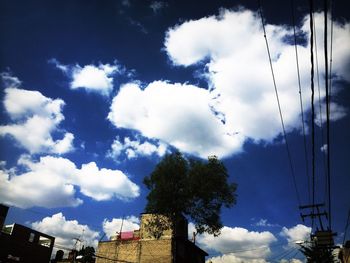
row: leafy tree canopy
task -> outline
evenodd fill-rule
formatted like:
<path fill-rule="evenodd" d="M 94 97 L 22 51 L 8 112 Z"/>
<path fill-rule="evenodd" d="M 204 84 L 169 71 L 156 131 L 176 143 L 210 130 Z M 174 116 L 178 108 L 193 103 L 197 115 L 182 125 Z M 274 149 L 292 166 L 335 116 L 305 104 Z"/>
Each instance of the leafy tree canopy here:
<path fill-rule="evenodd" d="M 237 185 L 233 183 L 229 183 L 227 170 L 223 163 L 215 156 L 209 157 L 207 161 L 196 160 L 192 159 L 186 160 L 181 153 L 177 152 L 165 156 L 158 164 L 152 173 L 144 178 L 144 183 L 150 191 L 147 197 L 148 202 L 145 209 L 147 213 L 153 213 L 166 215 L 174 220 L 182 215 L 188 217 L 195 225 L 198 233 L 202 233 L 206 232 L 210 234 L 219 235 L 222 224 L 220 217 L 221 209 L 223 206 L 228 208 L 233 206 L 236 202 L 236 191 Z"/>

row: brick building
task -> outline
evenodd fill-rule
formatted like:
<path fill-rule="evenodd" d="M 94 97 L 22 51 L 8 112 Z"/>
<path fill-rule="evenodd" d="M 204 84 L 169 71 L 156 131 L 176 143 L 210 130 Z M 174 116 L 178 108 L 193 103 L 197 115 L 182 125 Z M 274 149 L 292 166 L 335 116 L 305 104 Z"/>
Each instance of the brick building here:
<path fill-rule="evenodd" d="M 155 215 L 147 214 L 142 214 L 141 219 L 141 224 L 140 229 L 132 232 L 122 232 L 116 237 L 109 241 L 104 241 L 99 243 L 96 255 L 96 263 L 105 263 L 113 261 L 129 262 L 148 263 L 156 262 L 163 263 L 205 263 L 205 258 L 208 254 L 197 246 L 187 238 L 188 232 L 188 224 L 186 219 L 184 218 L 176 224 L 175 229 L 167 228 L 156 238 L 154 234 L 147 226 L 150 221 L 155 218 Z M 167 220 L 163 216 L 163 220 Z"/>

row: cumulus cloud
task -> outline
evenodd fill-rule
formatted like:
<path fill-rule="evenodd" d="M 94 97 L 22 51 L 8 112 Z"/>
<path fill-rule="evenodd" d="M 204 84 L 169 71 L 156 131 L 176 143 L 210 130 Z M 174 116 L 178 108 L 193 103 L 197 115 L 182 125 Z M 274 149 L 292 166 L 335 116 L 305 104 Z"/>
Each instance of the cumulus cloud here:
<path fill-rule="evenodd" d="M 243 137 L 239 134 L 235 134 L 233 130 L 228 130 L 221 120 L 212 110 L 209 104 L 211 95 L 207 90 L 191 85 L 177 83 L 173 84 L 162 81 L 156 81 L 151 83 L 143 89 L 136 83 L 129 83 L 122 86 L 119 93 L 113 100 L 108 118 L 115 126 L 122 128 L 134 129 L 140 131 L 143 136 L 150 138 L 156 138 L 178 148 L 179 150 L 206 158 L 209 155 L 215 154 L 220 156 L 229 154 L 232 150 L 239 151 L 241 148 Z"/>
<path fill-rule="evenodd" d="M 197 236 L 196 240 L 200 247 L 209 250 L 214 250 L 225 255 L 221 257 L 216 257 L 214 262 L 229 262 L 228 259 L 239 259 L 245 262 L 249 260 L 262 260 L 270 255 L 271 251 L 269 245 L 277 240 L 271 232 L 266 231 L 260 232 L 248 231 L 247 229 L 238 227 L 231 228 L 231 227 L 224 226 L 221 231 L 221 235 L 217 237 L 207 234 L 202 234 Z M 191 222 L 189 225 L 189 233 L 193 232 L 195 228 Z M 254 262 L 265 262 L 263 261 L 251 261 Z M 219 261 L 224 259 L 227 261 Z"/>
<path fill-rule="evenodd" d="M 60 124 L 64 119 L 64 115 L 62 113 L 62 109 L 65 103 L 60 99 L 53 99 L 46 97 L 38 91 L 32 91 L 17 88 L 10 84 L 5 90 L 4 106 L 7 113 L 12 120 L 12 124 L 0 126 L 0 135 L 3 136 L 8 135 L 14 138 L 20 145 L 31 153 L 50 153 L 63 154 L 73 150 L 73 146 L 74 134 L 67 132 L 64 133 L 58 129 Z M 63 133 L 63 138 L 55 140 L 52 135 L 54 132 Z M 15 85 L 20 84 L 16 79 L 14 83 Z"/>
<path fill-rule="evenodd" d="M 240 9 L 235 11 L 223 10 L 219 16 L 212 16 L 186 22 L 169 29 L 166 34 L 164 45 L 169 58 L 174 65 L 183 67 L 194 66 L 196 71 L 201 70 L 200 76 L 208 82 L 209 90 L 186 84 L 173 84 L 163 81 L 155 81 L 144 87 L 131 83 L 124 85 L 113 101 L 109 118 L 117 127 L 135 129 L 146 137 L 161 139 L 182 151 L 203 157 L 213 154 L 223 157 L 240 152 L 245 141 L 272 143 L 281 134 L 281 125 L 266 49 L 259 17 L 249 10 Z M 284 25 L 268 25 L 266 27 L 285 125 L 288 132 L 301 129 L 300 109 L 294 47 L 288 40 L 292 37 L 293 30 Z M 342 24 L 334 22 L 334 49 L 333 58 L 337 65 L 333 67 L 334 79 L 350 81 L 349 74 L 350 49 L 345 43 L 350 43 L 350 23 Z M 307 113 L 310 109 L 309 73 L 310 69 L 309 54 L 309 44 L 298 44 L 299 61 L 304 108 Z M 319 55 L 322 50 L 323 27 L 322 14 L 315 14 L 316 28 L 318 39 Z M 309 37 L 309 20 L 304 19 L 300 28 L 296 28 L 299 35 Z M 319 65 L 322 87 L 323 81 L 324 67 L 321 60 Z M 339 91 L 338 82 L 334 82 L 334 96 Z M 342 110 L 333 116 L 338 119 L 346 113 Z M 321 92 L 321 103 L 326 95 Z"/>
<path fill-rule="evenodd" d="M 284 259 L 280 260 L 280 263 L 300 263 L 304 262 L 298 259 L 293 258 L 293 259 L 288 260 Z"/>
<path fill-rule="evenodd" d="M 294 242 L 309 240 L 311 231 L 312 230 L 311 228 L 301 224 L 299 224 L 291 228 L 289 228 L 283 227 L 281 232 L 280 233 L 281 236 L 286 238 L 289 243 L 296 243 Z"/>
<path fill-rule="evenodd" d="M 101 94 L 107 96 L 112 92 L 113 88 L 113 78 L 116 74 L 120 74 L 124 72 L 123 68 L 115 62 L 112 64 L 103 64 L 101 63 L 97 65 L 90 65 L 80 66 L 79 64 L 73 65 L 63 65 L 57 59 L 52 59 L 48 61 L 53 64 L 70 78 L 71 78 L 70 87 L 73 90 L 82 88 L 87 91 L 96 92 Z"/>
<path fill-rule="evenodd" d="M 122 232 L 131 231 L 136 230 L 140 228 L 139 224 L 140 224 L 139 218 L 138 218 L 134 216 L 129 216 L 125 218 L 113 218 L 112 220 L 104 219 L 103 224 L 103 230 L 108 238 L 112 236 L 116 235 L 117 231 L 119 233 L 122 228 Z"/>
<path fill-rule="evenodd" d="M 117 137 L 113 142 L 110 150 L 107 154 L 108 157 L 115 159 L 119 159 L 122 154 L 124 153 L 128 159 L 132 159 L 136 158 L 140 156 L 147 156 L 156 155 L 162 157 L 167 151 L 167 145 L 163 143 L 159 142 L 158 143 L 154 143 L 147 141 L 141 142 L 138 138 L 135 140 L 130 139 L 129 137 L 125 137 L 123 141 Z"/>
<path fill-rule="evenodd" d="M 86 225 L 81 224 L 76 220 L 67 220 L 62 213 L 57 213 L 50 217 L 46 217 L 39 221 L 31 223 L 33 229 L 51 235 L 55 237 L 55 244 L 62 247 L 71 249 L 75 248 L 76 238 L 78 238 L 82 241 L 76 245 L 78 245 L 78 249 L 82 247 L 82 245 L 86 246 L 90 246 L 97 247 L 99 234 L 98 232 L 91 229 Z"/>
<path fill-rule="evenodd" d="M 264 263 L 268 262 L 264 259 L 243 259 L 234 255 L 235 254 L 227 254 L 227 255 L 212 257 L 205 262 L 208 263 L 243 263 L 241 262 L 248 263 Z"/>
<path fill-rule="evenodd" d="M 25 172 L 19 172 L 15 169 L 5 170 L 0 170 L 0 197 L 3 202 L 23 208 L 38 206 L 50 208 L 68 206 L 79 206 L 83 201 L 75 195 L 78 191 L 82 194 L 98 201 L 109 200 L 113 198 L 124 200 L 139 197 L 139 187 L 135 184 L 122 172 L 118 170 L 112 170 L 104 168 L 98 168 L 94 162 L 82 165 L 81 169 L 77 168 L 74 163 L 69 160 L 64 158 L 51 156 L 41 157 L 39 162 L 35 162 L 27 156 L 22 156 L 17 163 L 25 168 Z"/>

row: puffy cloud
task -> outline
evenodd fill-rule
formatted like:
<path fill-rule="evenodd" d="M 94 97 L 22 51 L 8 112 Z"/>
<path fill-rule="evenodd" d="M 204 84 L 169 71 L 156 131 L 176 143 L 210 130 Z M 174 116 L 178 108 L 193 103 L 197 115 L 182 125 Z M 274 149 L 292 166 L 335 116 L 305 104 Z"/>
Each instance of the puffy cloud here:
<path fill-rule="evenodd" d="M 116 62 L 113 64 L 104 64 L 100 63 L 99 65 L 86 65 L 82 67 L 78 64 L 74 65 L 63 65 L 57 59 L 52 59 L 48 61 L 55 65 L 59 69 L 71 78 L 70 87 L 72 90 L 82 88 L 88 91 L 96 92 L 106 96 L 110 94 L 113 89 L 113 76 L 124 71 Z"/>
<path fill-rule="evenodd" d="M 167 147 L 164 143 L 158 142 L 160 143 L 152 143 L 148 141 L 140 142 L 140 139 L 133 140 L 128 137 L 125 137 L 123 142 L 117 137 L 111 146 L 111 150 L 107 154 L 107 156 L 114 159 L 118 159 L 122 153 L 125 153 L 126 157 L 129 159 L 137 158 L 139 156 L 150 156 L 155 154 L 161 157 L 167 152 Z"/>
<path fill-rule="evenodd" d="M 293 258 L 293 259 L 288 260 L 284 259 L 281 260 L 280 263 L 300 263 L 304 262 L 298 259 Z"/>
<path fill-rule="evenodd" d="M 211 95 L 207 90 L 196 87 L 192 85 L 172 84 L 162 81 L 157 81 L 149 84 L 146 88 L 142 89 L 138 84 L 133 83 L 129 83 L 122 86 L 119 93 L 113 100 L 108 118 L 115 126 L 122 128 L 134 129 L 140 131 L 143 136 L 150 138 L 157 138 L 178 148 L 179 150 L 206 158 L 207 156 L 215 154 L 220 156 L 229 154 L 232 150 L 239 151 L 242 145 L 243 137 L 239 134 L 232 134 L 235 132 L 227 129 L 218 115 L 213 113 L 210 104 Z"/>
<path fill-rule="evenodd" d="M 6 111 L 13 122 L 13 124 L 0 126 L 0 136 L 11 135 L 19 144 L 31 153 L 53 153 L 62 154 L 73 150 L 73 143 L 74 135 L 68 132 L 64 133 L 63 139 L 54 140 L 52 136 L 53 132 L 63 133 L 58 128 L 60 123 L 64 120 L 62 109 L 64 105 L 64 101 L 60 99 L 52 99 L 44 96 L 38 91 L 25 90 L 17 88 L 13 88 L 11 84 L 5 91 L 4 106 Z"/>
<path fill-rule="evenodd" d="M 227 255 L 213 257 L 209 258 L 206 262 L 207 263 L 243 263 L 241 262 L 248 263 L 264 263 L 268 262 L 264 259 L 243 259 L 234 255 L 235 254 L 225 254 Z"/>
<path fill-rule="evenodd" d="M 8 170 L 0 170 L 0 197 L 3 202 L 20 207 L 26 208 L 34 206 L 38 206 L 50 208 L 54 207 L 73 206 L 79 206 L 83 201 L 75 196 L 78 189 L 83 195 L 88 196 L 98 201 L 109 200 L 115 197 L 123 200 L 137 197 L 139 194 L 139 187 L 135 184 L 122 172 L 118 170 L 113 170 L 102 168 L 100 170 L 94 162 L 82 165 L 81 169 L 77 168 L 74 163 L 67 159 L 49 156 L 41 157 L 39 162 L 34 162 L 27 156 L 23 156 L 19 159 L 18 164 L 23 166 L 26 171 L 21 174 L 14 169 Z"/>
<path fill-rule="evenodd" d="M 90 246 L 97 247 L 98 241 L 99 233 L 89 228 L 89 226 L 81 224 L 76 220 L 67 220 L 62 213 L 57 213 L 50 217 L 46 217 L 39 221 L 31 223 L 33 229 L 51 235 L 55 237 L 55 244 L 61 247 L 73 249 L 76 243 L 76 238 L 80 238 L 81 242 L 77 244 L 79 249 L 82 245 L 86 246 Z"/>
<path fill-rule="evenodd" d="M 261 232 L 248 231 L 248 229 L 236 227 L 233 228 L 224 226 L 221 231 L 221 235 L 214 237 L 213 235 L 205 234 L 198 235 L 196 239 L 199 245 L 205 249 L 210 250 L 214 250 L 226 255 L 220 257 L 216 257 L 214 262 L 230 262 L 226 260 L 240 259 L 242 261 L 236 261 L 239 262 L 249 260 L 262 260 L 270 255 L 271 251 L 269 247 L 271 243 L 275 242 L 277 240 L 273 234 L 267 231 Z M 189 234 L 195 230 L 194 225 L 190 222 L 189 229 Z M 266 262 L 264 261 L 251 261 L 254 262 Z"/>
<path fill-rule="evenodd" d="M 135 184 L 122 172 L 118 170 L 112 170 L 104 168 L 99 169 L 94 161 L 87 164 L 83 164 L 81 169 L 77 171 L 77 182 L 80 187 L 81 191 L 84 195 L 88 196 L 98 201 L 109 200 L 115 197 L 122 200 L 126 200 L 131 198 L 135 198 L 139 196 L 139 187 Z"/>
<path fill-rule="evenodd" d="M 136 230 L 140 228 L 139 224 L 140 222 L 138 218 L 134 216 L 129 216 L 123 219 L 121 218 L 114 218 L 111 220 L 104 219 L 103 224 L 103 231 L 107 234 L 105 235 L 109 238 L 112 236 L 116 235 L 117 232 L 120 232 L 122 226 L 122 232 Z"/>
<path fill-rule="evenodd" d="M 162 81 L 156 81 L 142 88 L 132 82 L 124 85 L 113 101 L 109 118 L 117 127 L 135 129 L 146 137 L 161 139 L 182 151 L 203 157 L 212 154 L 224 157 L 241 151 L 244 143 L 248 139 L 254 142 L 273 142 L 281 132 L 281 124 L 264 40 L 259 17 L 251 11 L 242 9 L 234 11 L 223 10 L 218 17 L 212 16 L 185 22 L 168 30 L 165 39 L 165 50 L 174 65 L 186 67 L 192 65 L 202 70 L 200 76 L 208 82 L 209 90 L 186 84 L 172 84 Z M 284 120 L 287 132 L 301 128 L 300 108 L 295 60 L 295 52 L 293 44 L 287 40 L 293 37 L 293 30 L 283 25 L 268 25 L 266 27 Z M 350 24 L 341 24 L 335 21 L 333 39 L 334 50 L 333 59 L 337 62 L 333 69 L 334 79 L 349 81 L 350 49 L 345 43 L 350 43 Z M 309 44 L 298 44 L 300 70 L 304 109 L 307 113 L 310 108 L 309 74 L 310 70 L 309 55 Z M 322 50 L 323 27 L 322 14 L 315 14 L 316 28 L 318 39 L 319 55 Z M 305 41 L 309 37 L 308 20 L 304 19 L 300 28 L 296 28 L 298 35 L 305 36 Z M 320 60 L 320 85 L 323 86 L 324 66 Z M 339 91 L 339 82 L 333 81 L 333 95 Z M 345 110 L 333 114 L 334 120 L 344 116 Z M 325 92 L 320 92 L 321 102 L 325 99 Z"/>
<path fill-rule="evenodd" d="M 286 238 L 289 243 L 294 243 L 298 241 L 302 241 L 309 240 L 311 231 L 312 230 L 311 228 L 301 224 L 299 224 L 291 228 L 289 228 L 283 227 L 281 232 L 280 233 L 281 236 Z"/>

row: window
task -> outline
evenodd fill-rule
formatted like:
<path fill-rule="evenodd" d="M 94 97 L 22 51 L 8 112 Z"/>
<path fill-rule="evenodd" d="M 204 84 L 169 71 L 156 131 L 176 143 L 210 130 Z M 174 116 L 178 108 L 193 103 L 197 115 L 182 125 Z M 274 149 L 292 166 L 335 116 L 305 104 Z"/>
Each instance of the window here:
<path fill-rule="evenodd" d="M 34 241 L 35 235 L 34 233 L 30 233 L 29 239 L 29 242 L 33 243 L 32 242 Z"/>
<path fill-rule="evenodd" d="M 2 230 L 2 232 L 3 232 L 10 235 L 12 234 L 12 231 L 14 227 L 14 224 L 10 225 L 5 225 Z"/>
<path fill-rule="evenodd" d="M 45 246 L 46 247 L 50 247 L 51 245 L 51 239 L 41 236 L 39 238 L 39 245 Z"/>

